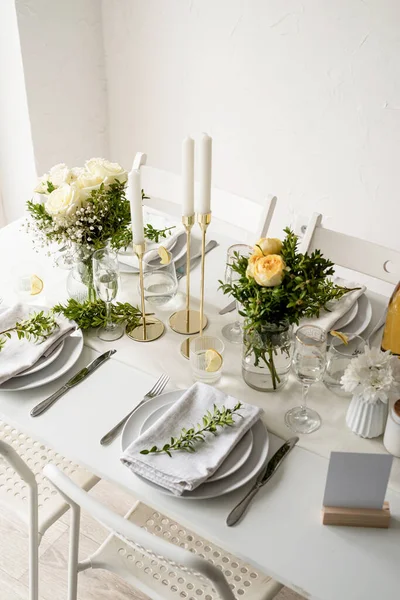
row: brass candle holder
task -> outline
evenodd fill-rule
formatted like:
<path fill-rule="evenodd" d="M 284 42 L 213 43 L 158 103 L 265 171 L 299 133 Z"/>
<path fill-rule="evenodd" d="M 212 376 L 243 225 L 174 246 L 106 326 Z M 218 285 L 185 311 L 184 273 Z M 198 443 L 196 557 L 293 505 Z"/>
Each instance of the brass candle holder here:
<path fill-rule="evenodd" d="M 181 334 L 194 334 L 200 331 L 201 312 L 190 309 L 190 271 L 191 249 L 191 231 L 196 219 L 194 215 L 189 216 L 182 216 L 182 222 L 186 231 L 186 246 L 187 250 L 186 259 L 186 308 L 172 314 L 169 319 L 169 323 L 172 330 Z M 206 316 L 205 318 L 205 324 L 207 321 Z M 203 326 L 205 326 L 204 321 L 203 322 Z"/>
<path fill-rule="evenodd" d="M 206 232 L 211 220 L 211 212 L 203 214 L 197 214 L 196 217 L 202 233 L 201 246 L 201 269 L 200 292 L 200 314 L 199 335 L 201 336 L 207 323 L 207 318 L 204 314 L 204 300 L 205 278 L 205 256 L 206 236 Z M 189 358 L 190 350 L 190 344 L 191 338 L 187 338 L 181 345 L 181 353 L 185 358 Z"/>
<path fill-rule="evenodd" d="M 133 245 L 139 261 L 139 273 L 141 297 L 141 310 L 142 316 L 140 320 L 141 321 L 139 325 L 127 332 L 128 337 L 129 337 L 135 341 L 142 342 L 148 342 L 156 340 L 163 334 L 165 327 L 163 323 L 157 318 L 150 316 L 146 316 L 145 309 L 144 284 L 143 267 L 143 256 L 145 252 L 145 243 Z"/>

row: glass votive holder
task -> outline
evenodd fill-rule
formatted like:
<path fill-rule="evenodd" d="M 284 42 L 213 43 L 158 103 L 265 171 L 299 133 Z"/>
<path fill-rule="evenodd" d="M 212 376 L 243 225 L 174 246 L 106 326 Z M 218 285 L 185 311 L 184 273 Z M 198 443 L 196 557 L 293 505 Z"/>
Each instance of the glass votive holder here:
<path fill-rule="evenodd" d="M 176 296 L 178 288 L 178 283 L 175 265 L 172 260 L 167 264 L 161 264 L 160 259 L 155 251 L 151 250 L 143 255 L 143 270 L 144 292 L 145 300 L 153 305 L 160 306 L 165 304 L 170 301 Z M 140 281 L 138 284 L 138 290 L 140 294 Z"/>
<path fill-rule="evenodd" d="M 217 336 L 199 336 L 191 339 L 190 346 L 190 362 L 194 380 L 209 384 L 214 383 L 220 379 L 222 373 L 223 361 L 224 344 Z"/>
<path fill-rule="evenodd" d="M 328 389 L 339 396 L 346 397 L 350 397 L 351 393 L 345 392 L 342 388 L 341 383 L 341 379 L 347 367 L 352 359 L 363 352 L 366 344 L 365 340 L 360 336 L 355 336 L 349 340 L 348 344 L 344 344 L 341 339 L 333 336 L 327 355 L 327 359 L 323 382 Z"/>

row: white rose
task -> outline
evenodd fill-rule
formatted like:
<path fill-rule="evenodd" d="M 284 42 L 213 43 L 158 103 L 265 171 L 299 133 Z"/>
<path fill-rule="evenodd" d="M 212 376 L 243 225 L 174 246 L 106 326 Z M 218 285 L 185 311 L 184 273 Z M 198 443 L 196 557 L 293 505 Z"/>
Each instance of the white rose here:
<path fill-rule="evenodd" d="M 54 187 L 58 187 L 64 183 L 70 183 L 71 179 L 71 174 L 70 170 L 65 163 L 59 163 L 51 168 L 48 177 L 49 181 L 50 180 Z"/>
<path fill-rule="evenodd" d="M 70 174 L 71 182 L 73 182 L 77 180 L 79 176 L 85 173 L 86 173 L 86 171 L 84 167 L 73 167 L 72 169 L 71 167 Z"/>
<path fill-rule="evenodd" d="M 96 177 L 101 177 L 103 182 L 106 184 L 110 184 L 117 180 L 122 183 L 126 182 L 128 176 L 126 171 L 117 163 L 113 163 L 101 158 L 92 158 L 85 163 L 85 167 L 90 174 Z"/>
<path fill-rule="evenodd" d="M 47 194 L 48 192 L 47 183 L 49 178 L 49 174 L 45 174 L 39 178 L 36 186 L 33 191 L 39 194 Z"/>
<path fill-rule="evenodd" d="M 76 188 L 67 184 L 62 184 L 48 195 L 45 206 L 46 211 L 56 219 L 65 218 L 69 217 L 74 214 L 81 204 L 81 200 L 79 192 Z"/>

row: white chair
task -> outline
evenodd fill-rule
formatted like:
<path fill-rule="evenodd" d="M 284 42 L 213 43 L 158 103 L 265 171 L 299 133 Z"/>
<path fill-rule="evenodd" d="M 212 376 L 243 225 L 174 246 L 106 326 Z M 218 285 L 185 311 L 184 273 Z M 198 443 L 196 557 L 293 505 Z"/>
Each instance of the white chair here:
<path fill-rule="evenodd" d="M 249 199 L 212 187 L 212 210 L 213 220 L 216 219 L 222 224 L 229 227 L 229 232 L 232 236 L 245 243 L 254 244 L 256 240 L 266 235 L 270 225 L 277 200 L 274 195 L 267 195 L 261 204 Z M 146 167 L 147 157 L 145 153 L 137 153 L 134 159 L 132 169 L 140 169 L 142 177 L 142 186 L 145 191 L 146 195 L 150 196 L 150 200 L 145 200 L 146 205 L 165 210 L 165 202 L 170 204 L 170 213 L 180 215 L 179 206 L 181 202 L 181 176 L 173 173 L 147 166 Z M 198 193 L 198 184 L 196 183 L 194 192 Z"/>
<path fill-rule="evenodd" d="M 400 278 L 400 252 L 392 250 L 374 243 L 322 227 L 322 214 L 314 213 L 309 222 L 300 245 L 300 252 L 305 253 L 310 253 L 319 248 L 334 264 L 366 275 L 388 283 L 396 284 Z"/>
<path fill-rule="evenodd" d="M 71 517 L 68 582 L 68 600 L 77 600 L 77 574 L 89 568 L 99 568 L 113 571 L 152 599 L 169 600 L 183 598 L 189 600 L 237 600 L 241 598 L 251 600 L 271 600 L 283 586 L 244 563 L 165 516 L 140 503 L 136 504 L 124 518 L 114 513 L 85 492 L 75 484 L 54 465 L 47 465 L 43 472 L 71 506 Z M 78 562 L 79 529 L 81 507 L 110 531 L 110 535 L 94 554 L 82 562 Z"/>
<path fill-rule="evenodd" d="M 69 506 L 51 487 L 43 474 L 43 468 L 50 461 L 57 465 L 66 473 L 72 477 L 76 483 L 86 490 L 90 489 L 100 480 L 74 462 L 70 461 L 44 445 L 6 423 L 0 421 L 0 504 L 15 513 L 19 520 L 28 525 L 29 537 L 29 600 L 38 600 L 38 548 L 45 531 L 68 510 Z"/>

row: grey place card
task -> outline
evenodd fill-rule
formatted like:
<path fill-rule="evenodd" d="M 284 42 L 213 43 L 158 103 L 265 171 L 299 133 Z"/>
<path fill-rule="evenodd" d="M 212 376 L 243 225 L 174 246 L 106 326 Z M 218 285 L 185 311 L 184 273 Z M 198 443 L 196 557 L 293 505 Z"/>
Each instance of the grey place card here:
<path fill-rule="evenodd" d="M 372 509 L 382 509 L 385 497 L 393 459 L 392 455 L 340 452 L 331 452 L 324 497 L 323 505 L 327 507 L 359 508 Z"/>

